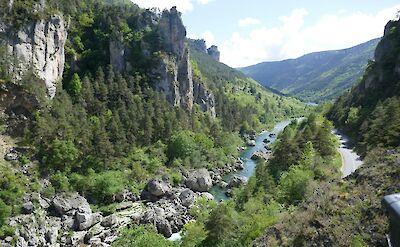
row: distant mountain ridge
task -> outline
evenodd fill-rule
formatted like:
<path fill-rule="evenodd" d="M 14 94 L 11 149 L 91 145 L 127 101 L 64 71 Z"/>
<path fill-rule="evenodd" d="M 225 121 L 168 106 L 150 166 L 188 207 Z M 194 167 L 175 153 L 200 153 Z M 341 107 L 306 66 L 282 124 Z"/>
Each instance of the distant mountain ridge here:
<path fill-rule="evenodd" d="M 292 95 L 306 101 L 318 102 L 332 100 L 351 87 L 362 75 L 367 65 L 369 59 L 373 59 L 374 50 L 381 38 L 377 38 L 353 47 L 341 50 L 326 51 L 310 53 L 296 59 L 291 59 L 274 62 L 265 62 L 238 69 L 248 75 L 263 85 L 277 90 L 285 94 Z"/>

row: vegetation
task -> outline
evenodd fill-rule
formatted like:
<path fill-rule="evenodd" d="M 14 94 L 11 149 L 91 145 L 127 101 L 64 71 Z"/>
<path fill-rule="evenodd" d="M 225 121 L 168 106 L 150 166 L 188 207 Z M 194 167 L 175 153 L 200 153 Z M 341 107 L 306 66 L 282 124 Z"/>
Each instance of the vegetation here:
<path fill-rule="evenodd" d="M 375 39 L 368 42 L 348 49 L 336 51 L 327 51 L 308 54 L 296 59 L 286 60 L 278 62 L 266 62 L 244 68 L 241 68 L 242 71 L 261 83 L 263 85 L 278 90 L 283 93 L 294 96 L 306 102 L 318 102 L 333 100 L 339 96 L 353 85 L 361 77 L 369 59 L 373 58 L 374 51 L 380 39 Z"/>
<path fill-rule="evenodd" d="M 128 229 L 121 233 L 121 237 L 113 243 L 112 247 L 129 247 L 133 246 L 138 247 L 151 247 L 155 246 L 164 247 L 175 247 L 179 246 L 172 242 L 165 239 L 162 235 L 158 234 L 152 226 L 134 226 Z"/>
<path fill-rule="evenodd" d="M 331 133 L 331 124 L 320 115 L 311 114 L 308 118 L 300 123 L 294 121 L 280 134 L 278 143 L 274 147 L 273 158 L 267 162 L 258 164 L 255 176 L 251 178 L 247 185 L 235 191 L 233 199 L 213 207 L 209 213 L 205 210 L 207 214 L 198 216 L 194 214 L 197 219 L 195 223 L 191 223 L 186 229 L 182 246 L 249 246 L 256 238 L 261 236 L 265 229 L 281 220 L 281 214 L 290 213 L 316 190 L 318 184 L 338 176 L 341 163 L 336 152 L 337 141 Z M 279 157 L 288 157 L 294 155 L 293 159 L 283 160 Z M 284 148 L 290 145 L 298 152 L 294 153 L 292 149 Z"/>
<path fill-rule="evenodd" d="M 399 97 L 400 93 L 400 78 L 398 73 L 393 72 L 398 65 L 397 58 L 400 53 L 400 41 L 399 43 L 400 32 L 396 27 L 400 21 L 392 21 L 388 23 L 392 30 L 386 34 L 377 48 L 377 54 L 381 54 L 376 61 L 370 62 L 361 81 L 353 87 L 351 91 L 341 96 L 335 103 L 327 116 L 335 122 L 335 124 L 352 137 L 353 143 L 361 153 L 365 154 L 369 151 L 377 147 L 386 148 L 395 148 L 399 146 L 400 142 L 400 111 L 399 109 L 400 101 Z M 390 46 L 384 46 L 390 42 Z"/>

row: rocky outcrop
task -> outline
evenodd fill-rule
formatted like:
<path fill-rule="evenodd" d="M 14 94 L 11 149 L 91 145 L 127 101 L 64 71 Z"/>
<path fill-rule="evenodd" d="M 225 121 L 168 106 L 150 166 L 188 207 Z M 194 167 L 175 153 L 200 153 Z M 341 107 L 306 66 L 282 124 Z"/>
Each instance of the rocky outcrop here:
<path fill-rule="evenodd" d="M 164 10 L 161 17 L 159 25 L 160 34 L 163 39 L 164 50 L 169 53 L 174 54 L 180 59 L 183 55 L 185 46 L 184 42 L 186 37 L 186 29 L 183 24 L 181 17 L 181 13 L 177 11 L 176 7 L 172 7 L 170 11 Z"/>
<path fill-rule="evenodd" d="M 210 190 L 213 185 L 213 183 L 209 172 L 208 170 L 203 168 L 203 169 L 196 170 L 190 173 L 188 177 L 186 178 L 185 183 L 191 190 L 199 192 L 206 192 Z"/>
<path fill-rule="evenodd" d="M 204 39 L 198 39 L 194 40 L 190 40 L 191 43 L 192 41 L 193 47 L 193 48 L 200 52 L 205 53 L 207 53 L 207 49 L 206 42 Z"/>
<path fill-rule="evenodd" d="M 106 217 L 102 217 L 101 213 L 92 211 L 86 199 L 76 193 L 72 194 L 58 194 L 52 199 L 47 198 L 37 193 L 33 193 L 23 199 L 26 201 L 23 205 L 23 214 L 15 216 L 9 219 L 7 223 L 11 226 L 16 228 L 14 239 L 14 246 L 80 246 L 84 245 L 93 246 L 109 246 L 117 238 L 120 231 L 129 224 L 138 222 L 144 212 L 143 208 L 137 203 L 129 202 L 129 205 L 122 207 L 117 207 L 117 212 Z M 9 241 L 5 239 L 0 241 L 0 246 L 8 246 Z M 120 204 L 128 204 L 128 202 L 124 202 Z"/>
<path fill-rule="evenodd" d="M 219 51 L 217 46 L 213 45 L 211 47 L 207 49 L 207 53 L 215 60 L 219 62 L 220 60 L 220 51 Z"/>
<path fill-rule="evenodd" d="M 190 50 L 185 46 L 186 34 L 186 29 L 183 24 L 180 13 L 174 7 L 169 11 L 165 10 L 162 14 L 159 25 L 159 33 L 162 38 L 165 54 L 161 57 L 159 65 L 153 72 L 157 82 L 153 87 L 158 91 L 165 93 L 167 99 L 171 104 L 182 107 L 191 111 L 195 103 L 199 104 L 202 111 L 210 112 L 211 116 L 215 116 L 215 102 L 213 94 L 205 87 L 203 82 L 194 79 L 190 58 Z"/>
<path fill-rule="evenodd" d="M 43 81 L 46 86 L 49 98 L 55 97 L 58 82 L 61 80 L 63 73 L 65 60 L 64 53 L 64 47 L 67 37 L 67 25 L 62 16 L 54 15 L 48 19 L 31 22 L 27 24 L 18 30 L 13 30 L 13 26 L 0 23 L 0 40 L 6 45 L 10 62 L 9 71 L 12 79 L 14 83 L 24 83 L 23 79 L 26 72 L 33 72 L 37 77 Z"/>
<path fill-rule="evenodd" d="M 211 116 L 216 117 L 215 100 L 213 93 L 205 87 L 203 83 L 202 82 L 195 79 L 193 83 L 194 83 L 194 87 L 193 91 L 194 95 L 194 101 L 199 105 L 201 110 L 205 112 L 209 112 Z"/>
<path fill-rule="evenodd" d="M 243 176 L 235 175 L 235 177 L 234 175 L 228 185 L 229 188 L 237 188 L 247 183 L 247 178 Z"/>

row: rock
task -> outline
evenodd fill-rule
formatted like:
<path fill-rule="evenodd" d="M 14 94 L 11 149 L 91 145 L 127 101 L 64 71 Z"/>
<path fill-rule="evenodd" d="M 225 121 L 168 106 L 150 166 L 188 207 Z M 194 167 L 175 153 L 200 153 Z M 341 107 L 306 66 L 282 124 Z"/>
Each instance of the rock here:
<path fill-rule="evenodd" d="M 8 54 L 11 56 L 10 61 L 18 60 L 18 64 L 10 63 L 9 72 L 14 83 L 21 82 L 25 73 L 31 69 L 45 84 L 50 98 L 54 97 L 56 92 L 57 84 L 62 78 L 65 63 L 64 48 L 67 37 L 66 24 L 62 16 L 54 15 L 46 19 L 39 20 L 28 22 L 18 30 L 11 30 L 15 27 L 9 26 L 0 29 L 0 34 L 4 39 L 7 49 Z"/>
<path fill-rule="evenodd" d="M 170 224 L 168 220 L 164 219 L 160 219 L 156 221 L 156 226 L 159 233 L 163 235 L 167 238 L 171 237 L 172 233 L 172 229 Z"/>
<path fill-rule="evenodd" d="M 197 103 L 200 107 L 202 111 L 209 112 L 212 117 L 216 117 L 215 108 L 215 102 L 214 95 L 207 88 L 200 78 L 193 76 L 193 69 L 190 62 L 190 51 L 184 44 L 186 37 L 186 30 L 181 19 L 181 15 L 174 6 L 170 11 L 167 10 L 163 11 L 160 21 L 159 28 L 160 35 L 163 39 L 163 43 L 164 49 L 167 53 L 160 59 L 159 64 L 152 72 L 155 81 L 154 86 L 154 90 L 165 93 L 167 101 L 176 106 L 180 106 L 192 112 L 193 105 Z"/>
<path fill-rule="evenodd" d="M 81 231 L 77 232 L 74 232 L 66 237 L 66 242 L 67 246 L 80 246 L 80 244 L 83 244 L 86 233 L 85 231 Z"/>
<path fill-rule="evenodd" d="M 200 196 L 209 200 L 214 200 L 214 196 L 211 194 L 207 192 L 204 192 L 200 194 Z"/>
<path fill-rule="evenodd" d="M 75 217 L 75 228 L 80 231 L 89 229 L 89 228 L 98 223 L 102 220 L 102 217 L 100 213 L 94 213 L 80 212 L 76 212 Z"/>
<path fill-rule="evenodd" d="M 113 215 L 110 215 L 106 217 L 104 217 L 101 223 L 101 226 L 106 227 L 110 227 L 115 225 L 118 224 L 118 219 L 115 215 L 111 214 Z"/>
<path fill-rule="evenodd" d="M 53 205 L 57 212 L 61 215 L 63 215 L 67 213 L 72 210 L 78 210 L 82 212 L 91 213 L 90 205 L 89 204 L 85 198 L 80 196 L 78 193 L 73 193 L 75 194 L 69 195 L 61 194 L 56 196 L 53 200 Z M 72 215 L 74 214 L 69 214 Z"/>
<path fill-rule="evenodd" d="M 131 192 L 127 190 L 124 191 L 120 193 L 115 196 L 115 200 L 118 202 L 129 201 L 137 201 L 138 198 Z"/>
<path fill-rule="evenodd" d="M 163 40 L 164 49 L 168 52 L 175 54 L 178 58 L 182 57 L 184 49 L 184 44 L 186 37 L 186 29 L 181 18 L 181 14 L 177 11 L 176 7 L 172 7 L 169 12 L 167 9 L 163 11 L 159 24 L 159 28 L 160 34 Z"/>
<path fill-rule="evenodd" d="M 256 141 L 254 140 L 249 140 L 246 142 L 247 146 L 256 146 Z"/>
<path fill-rule="evenodd" d="M 267 153 L 261 151 L 257 151 L 252 155 L 251 159 L 256 160 L 268 160 L 270 155 Z"/>
<path fill-rule="evenodd" d="M 208 169 L 202 169 L 196 170 L 192 172 L 186 180 L 185 183 L 191 190 L 201 192 L 206 192 L 210 190 L 213 184 L 211 179 L 210 174 L 207 170 Z"/>
<path fill-rule="evenodd" d="M 9 243 L 10 242 L 13 240 L 13 237 L 9 236 L 7 236 L 4 240 Z"/>
<path fill-rule="evenodd" d="M 195 199 L 195 194 L 192 190 L 188 189 L 183 191 L 182 191 L 180 195 L 179 194 L 179 198 L 183 206 L 184 205 L 185 207 L 189 207 L 194 203 Z"/>
<path fill-rule="evenodd" d="M 123 202 L 119 204 L 116 206 L 116 210 L 119 211 L 125 210 L 132 207 L 133 205 L 134 204 L 130 201 L 126 201 L 128 202 Z"/>
<path fill-rule="evenodd" d="M 235 177 L 234 175 L 228 185 L 229 188 L 236 188 L 241 186 L 247 183 L 247 178 L 243 176 L 235 175 Z"/>
<path fill-rule="evenodd" d="M 219 62 L 220 60 L 220 51 L 219 51 L 217 46 L 213 45 L 211 47 L 207 49 L 207 53 L 215 60 Z"/>
<path fill-rule="evenodd" d="M 218 186 L 222 188 L 226 188 L 228 185 L 229 184 L 224 181 L 220 181 L 218 184 Z"/>
<path fill-rule="evenodd" d="M 17 152 L 10 152 L 8 153 L 4 156 L 4 159 L 7 161 L 14 161 L 18 160 L 19 156 Z"/>
<path fill-rule="evenodd" d="M 171 190 L 171 186 L 167 183 L 163 181 L 154 179 L 150 181 L 149 181 L 145 189 L 149 194 L 156 197 L 160 197 L 165 195 L 165 194 Z"/>
<path fill-rule="evenodd" d="M 34 212 L 34 206 L 32 202 L 26 202 L 28 203 L 24 203 L 22 206 L 22 213 L 26 214 L 30 214 Z"/>
<path fill-rule="evenodd" d="M 191 40 L 193 45 L 196 50 L 203 53 L 207 53 L 207 49 L 206 42 L 204 39 L 197 39 L 195 40 Z"/>
<path fill-rule="evenodd" d="M 56 244 L 58 236 L 58 233 L 59 229 L 54 227 L 49 229 L 48 229 L 45 235 L 45 237 L 46 241 L 52 245 Z"/>

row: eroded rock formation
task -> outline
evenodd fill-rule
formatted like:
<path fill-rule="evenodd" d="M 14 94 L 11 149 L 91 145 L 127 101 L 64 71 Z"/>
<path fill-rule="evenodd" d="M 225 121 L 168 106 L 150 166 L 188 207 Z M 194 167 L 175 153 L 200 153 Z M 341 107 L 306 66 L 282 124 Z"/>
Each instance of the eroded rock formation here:
<path fill-rule="evenodd" d="M 0 39 L 7 49 L 10 63 L 9 68 L 10 75 L 14 83 L 23 84 L 23 79 L 25 74 L 30 71 L 45 83 L 48 95 L 51 98 L 55 96 L 58 82 L 61 80 L 63 73 L 65 60 L 64 51 L 64 47 L 67 37 L 67 25 L 63 17 L 56 15 L 49 18 L 28 23 L 17 30 L 11 25 L 0 23 Z"/>

